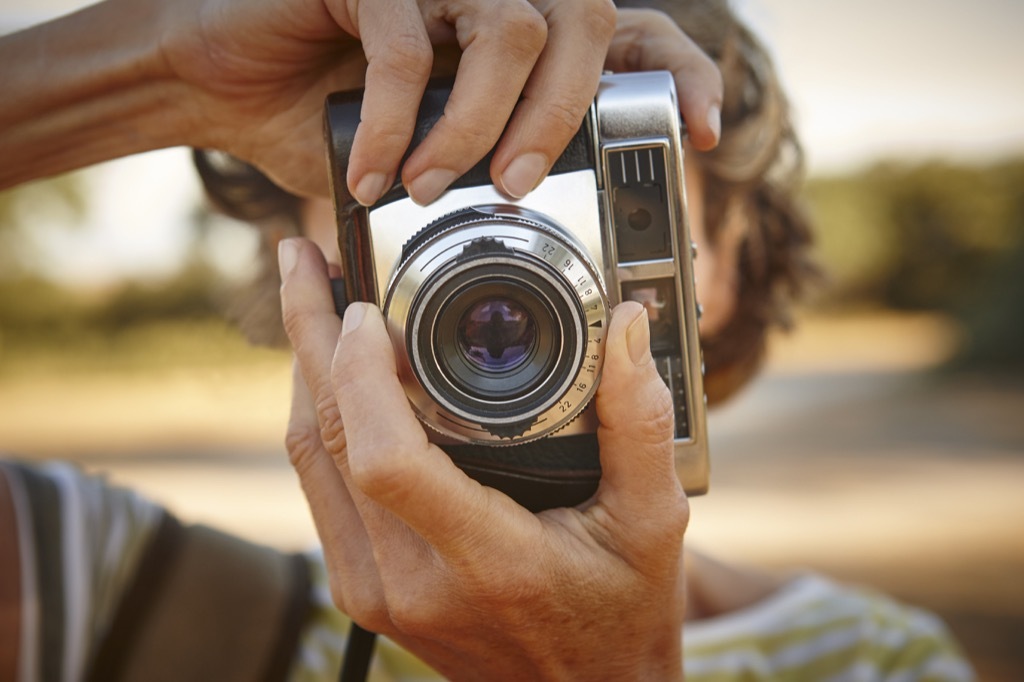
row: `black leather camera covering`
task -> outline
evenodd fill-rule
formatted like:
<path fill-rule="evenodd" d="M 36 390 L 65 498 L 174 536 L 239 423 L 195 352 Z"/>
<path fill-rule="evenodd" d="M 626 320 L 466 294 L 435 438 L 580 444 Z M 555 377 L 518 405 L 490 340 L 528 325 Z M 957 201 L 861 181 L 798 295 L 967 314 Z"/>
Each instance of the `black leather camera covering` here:
<path fill-rule="evenodd" d="M 597 489 L 601 472 L 596 434 L 561 436 L 556 435 L 523 444 L 507 446 L 464 444 L 441 446 L 458 467 L 479 482 L 502 491 L 532 511 L 576 505 L 586 501 Z M 328 97 L 325 108 L 325 128 L 330 176 L 340 225 L 352 221 L 359 208 L 347 188 L 346 171 L 352 144 L 360 118 L 362 91 L 334 93 Z M 592 112 L 588 112 L 579 131 L 553 166 L 551 175 L 595 168 L 595 143 L 593 137 Z M 451 79 L 432 81 L 424 94 L 412 140 L 402 163 L 423 140 L 442 115 L 451 90 Z M 490 153 L 453 184 L 453 188 L 490 185 L 490 165 L 492 157 Z M 331 280 L 338 315 L 343 314 L 349 300 L 363 300 L 359 292 L 346 292 L 344 280 Z M 377 204 L 386 204 L 409 196 L 397 178 L 395 183 Z M 362 268 L 363 254 L 343 253 L 347 268 Z"/>
<path fill-rule="evenodd" d="M 325 108 L 325 135 L 328 147 L 328 160 L 336 204 L 339 210 L 356 204 L 346 185 L 346 171 L 356 129 L 360 121 L 362 90 L 333 93 L 327 97 Z M 402 160 L 403 164 L 442 116 L 451 91 L 452 79 L 433 79 L 429 84 L 422 99 L 410 145 Z M 595 168 L 595 146 L 593 138 L 592 112 L 588 111 L 579 131 L 570 141 L 562 155 L 555 163 L 550 171 L 552 175 L 568 172 Z M 493 152 L 489 152 L 485 157 L 451 185 L 452 189 L 492 184 L 490 177 L 490 168 Z M 377 204 L 385 204 L 408 196 L 398 175 L 394 184 Z"/>

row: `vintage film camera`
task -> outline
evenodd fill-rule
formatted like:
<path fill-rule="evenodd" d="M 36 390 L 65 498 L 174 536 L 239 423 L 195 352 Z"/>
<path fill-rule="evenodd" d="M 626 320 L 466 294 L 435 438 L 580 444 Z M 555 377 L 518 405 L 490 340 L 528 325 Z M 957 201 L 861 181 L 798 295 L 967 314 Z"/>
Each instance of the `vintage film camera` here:
<path fill-rule="evenodd" d="M 400 376 L 413 407 L 432 438 L 473 478 L 504 491 L 532 510 L 583 503 L 595 490 L 600 477 L 593 397 L 600 377 L 604 338 L 611 307 L 623 299 L 640 301 L 650 313 L 652 356 L 675 401 L 675 465 L 688 495 L 706 492 L 709 472 L 704 398 L 692 261 L 694 254 L 685 212 L 680 118 L 672 76 L 664 71 L 603 76 L 595 101 L 579 131 L 544 182 L 523 200 L 510 200 L 490 185 L 488 156 L 428 207 L 415 205 L 398 183 L 373 208 L 360 207 L 345 187 L 348 157 L 359 120 L 361 92 L 335 93 L 326 101 L 325 130 L 344 276 L 334 286 L 340 314 L 348 301 L 368 301 L 382 307 L 394 347 Z M 432 83 L 423 97 L 412 150 L 442 114 L 451 86 Z"/>

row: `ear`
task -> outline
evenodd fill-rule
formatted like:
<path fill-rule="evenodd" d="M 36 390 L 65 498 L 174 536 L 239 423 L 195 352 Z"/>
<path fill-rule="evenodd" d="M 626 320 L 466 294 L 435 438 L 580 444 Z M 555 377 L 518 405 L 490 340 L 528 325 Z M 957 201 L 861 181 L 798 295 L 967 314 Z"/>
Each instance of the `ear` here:
<path fill-rule="evenodd" d="M 737 196 L 731 199 L 724 213 L 724 221 L 717 231 L 715 242 L 711 244 L 706 218 L 704 195 L 704 179 L 698 163 L 690 163 L 685 166 L 685 177 L 688 201 L 688 215 L 691 238 L 697 245 L 698 249 L 694 267 L 698 299 L 704 311 L 699 325 L 702 338 L 709 338 L 724 329 L 734 315 L 737 306 L 739 287 L 739 255 L 741 247 L 749 232 L 750 219 L 745 202 Z"/>
<path fill-rule="evenodd" d="M 698 278 L 698 293 L 704 312 L 700 321 L 700 332 L 703 337 L 712 336 L 722 331 L 732 318 L 737 307 L 739 291 L 739 261 L 740 251 L 749 230 L 749 218 L 744 203 L 738 199 L 733 199 L 725 212 L 725 219 L 714 245 L 708 245 L 703 253 L 698 255 L 698 260 L 705 260 L 703 288 Z"/>

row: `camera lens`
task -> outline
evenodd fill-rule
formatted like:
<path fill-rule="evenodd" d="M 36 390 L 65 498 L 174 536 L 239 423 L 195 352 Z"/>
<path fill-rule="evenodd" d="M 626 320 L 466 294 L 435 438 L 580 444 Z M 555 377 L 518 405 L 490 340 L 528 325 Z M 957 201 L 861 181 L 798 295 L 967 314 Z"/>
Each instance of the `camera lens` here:
<path fill-rule="evenodd" d="M 473 411 L 505 411 L 513 402 L 523 410 L 546 394 L 545 386 L 570 369 L 571 361 L 563 355 L 563 339 L 576 334 L 571 323 L 577 316 L 550 282 L 530 272 L 512 266 L 492 264 L 469 269 L 451 279 L 421 305 L 433 333 L 420 336 L 419 357 L 433 359 L 420 368 L 431 384 L 447 400 Z"/>
<path fill-rule="evenodd" d="M 399 376 L 419 417 L 430 427 L 462 442 L 514 444 L 543 437 L 565 426 L 585 409 L 596 387 L 602 359 L 601 346 L 607 315 L 607 302 L 597 270 L 572 235 L 556 225 L 533 220 L 533 214 L 515 208 L 481 205 L 457 211 L 428 225 L 403 245 L 401 262 L 389 285 L 384 310 L 396 354 Z"/>
<path fill-rule="evenodd" d="M 466 358 L 480 369 L 487 372 L 502 372 L 520 367 L 536 348 L 536 322 L 524 307 L 515 301 L 504 297 L 480 299 L 465 312 L 458 324 L 458 338 L 460 347 Z"/>

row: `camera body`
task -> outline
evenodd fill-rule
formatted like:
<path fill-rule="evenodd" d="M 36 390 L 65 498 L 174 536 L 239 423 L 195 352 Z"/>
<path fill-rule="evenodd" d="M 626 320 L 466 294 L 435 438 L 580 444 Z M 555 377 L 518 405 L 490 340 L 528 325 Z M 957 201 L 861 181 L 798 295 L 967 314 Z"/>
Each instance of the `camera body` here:
<path fill-rule="evenodd" d="M 345 186 L 348 157 L 359 118 L 361 92 L 335 93 L 325 103 L 325 132 L 344 274 L 336 293 L 340 313 L 347 301 L 362 300 L 381 306 L 394 347 L 399 375 L 411 404 L 430 435 L 466 473 L 535 510 L 581 503 L 595 492 L 600 476 L 593 397 L 601 374 L 604 337 L 612 305 L 634 299 L 646 306 L 651 326 L 652 356 L 675 401 L 675 465 L 688 495 L 707 491 L 709 473 L 705 405 L 692 260 L 695 254 L 686 219 L 681 125 L 672 76 L 664 71 L 603 76 L 594 102 L 580 129 L 543 183 L 521 200 L 511 200 L 492 187 L 487 156 L 429 207 L 414 204 L 399 183 L 371 208 L 355 203 Z M 451 84 L 432 83 L 423 97 L 411 150 L 419 143 L 442 114 Z"/>

